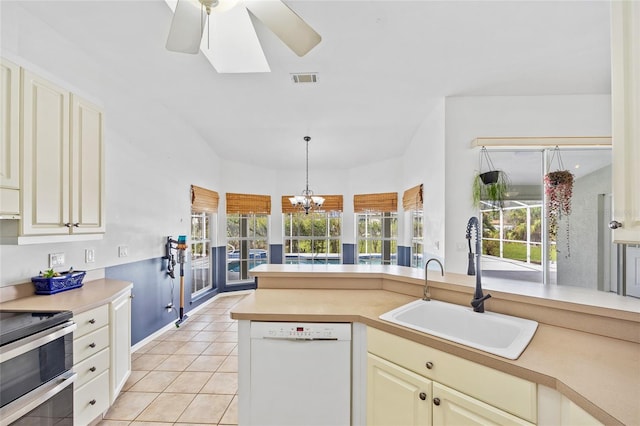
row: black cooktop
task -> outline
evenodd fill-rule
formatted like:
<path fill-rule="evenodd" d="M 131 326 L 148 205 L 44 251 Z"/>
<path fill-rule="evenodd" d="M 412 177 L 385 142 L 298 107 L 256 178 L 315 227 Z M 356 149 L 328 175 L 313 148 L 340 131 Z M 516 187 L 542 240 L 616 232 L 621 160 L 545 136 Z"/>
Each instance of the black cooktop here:
<path fill-rule="evenodd" d="M 65 322 L 72 318 L 72 312 L 68 311 L 46 312 L 32 312 L 16 311 L 0 310 L 0 346 L 20 339 Z"/>

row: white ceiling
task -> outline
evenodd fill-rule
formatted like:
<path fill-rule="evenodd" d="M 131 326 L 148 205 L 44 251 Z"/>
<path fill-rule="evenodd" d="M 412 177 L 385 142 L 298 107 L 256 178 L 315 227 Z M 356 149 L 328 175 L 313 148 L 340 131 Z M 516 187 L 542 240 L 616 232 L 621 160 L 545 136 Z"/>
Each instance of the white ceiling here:
<path fill-rule="evenodd" d="M 22 1 L 19 5 L 58 32 L 70 44 L 89 55 L 98 70 L 113 79 L 118 79 L 139 99 L 162 106 L 192 125 L 222 158 L 275 168 L 290 167 L 291 159 L 304 161 L 303 135 L 311 135 L 310 167 L 345 168 L 402 155 L 416 130 L 443 96 L 493 95 L 610 94 L 609 35 L 609 2 L 563 1 L 317 1 L 295 0 L 285 2 L 322 36 L 322 42 L 303 58 L 299 58 L 261 24 L 253 20 L 272 72 L 255 74 L 218 74 L 202 54 L 192 55 L 169 52 L 164 47 L 173 14 L 164 0 L 110 1 Z M 292 84 L 290 73 L 319 72 L 319 83 L 314 85 Z M 12 11 L 3 0 L 3 13 Z"/>

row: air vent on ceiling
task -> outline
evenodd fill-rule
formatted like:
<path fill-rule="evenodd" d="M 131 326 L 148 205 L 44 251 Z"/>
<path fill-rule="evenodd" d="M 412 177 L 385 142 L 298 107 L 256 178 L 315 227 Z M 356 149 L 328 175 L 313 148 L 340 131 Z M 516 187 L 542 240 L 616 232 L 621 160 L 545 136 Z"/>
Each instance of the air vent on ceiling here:
<path fill-rule="evenodd" d="M 291 73 L 293 82 L 297 84 L 298 83 L 317 83 L 318 81 L 318 74 L 316 73 L 295 73 L 297 74 L 292 74 Z"/>

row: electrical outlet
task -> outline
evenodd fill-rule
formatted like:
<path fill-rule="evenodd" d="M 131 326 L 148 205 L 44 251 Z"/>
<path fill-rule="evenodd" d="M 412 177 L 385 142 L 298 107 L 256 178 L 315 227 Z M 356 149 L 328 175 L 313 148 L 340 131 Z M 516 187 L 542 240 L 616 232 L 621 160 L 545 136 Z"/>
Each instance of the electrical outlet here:
<path fill-rule="evenodd" d="M 85 249 L 85 263 L 94 263 L 95 261 L 95 250 L 93 249 Z"/>
<path fill-rule="evenodd" d="M 128 257 L 128 246 L 124 245 L 120 245 L 122 246 L 118 246 L 118 256 L 121 257 Z"/>
<path fill-rule="evenodd" d="M 52 268 L 62 266 L 64 266 L 65 262 L 65 256 L 64 252 L 59 252 L 61 253 L 50 253 L 49 256 L 49 267 Z"/>

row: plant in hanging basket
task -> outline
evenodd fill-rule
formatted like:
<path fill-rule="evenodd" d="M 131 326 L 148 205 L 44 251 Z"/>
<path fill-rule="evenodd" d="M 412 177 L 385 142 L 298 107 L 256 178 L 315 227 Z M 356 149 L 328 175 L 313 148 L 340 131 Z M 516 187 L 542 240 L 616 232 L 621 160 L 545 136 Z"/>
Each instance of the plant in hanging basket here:
<path fill-rule="evenodd" d="M 480 207 L 481 201 L 488 202 L 495 209 L 502 209 L 510 187 L 510 181 L 507 174 L 503 171 L 499 170 L 492 171 L 476 174 L 474 177 L 472 188 L 472 196 L 474 205 Z"/>
<path fill-rule="evenodd" d="M 479 176 L 482 181 L 484 185 L 494 184 L 498 181 L 500 173 L 500 171 L 496 170 L 492 170 L 494 171 L 490 171 L 482 173 Z"/>
<path fill-rule="evenodd" d="M 558 220 L 564 215 L 570 215 L 571 211 L 571 205 L 572 191 L 574 180 L 573 174 L 567 170 L 560 170 L 553 172 L 547 173 L 544 178 L 545 192 L 547 196 L 547 214 L 549 221 L 549 233 L 555 238 L 557 231 Z"/>

